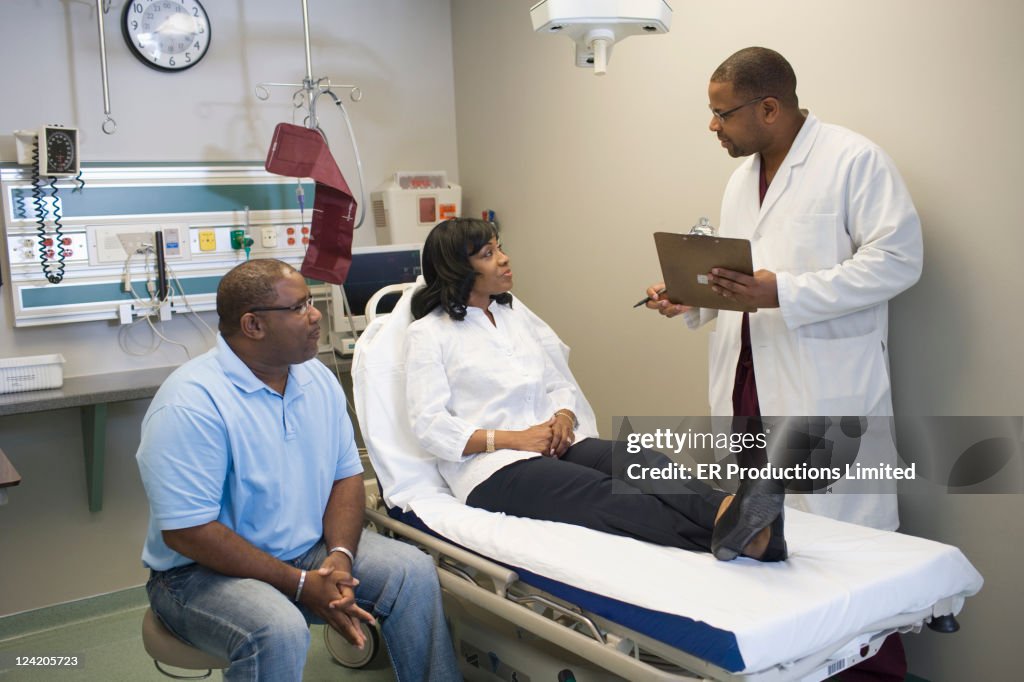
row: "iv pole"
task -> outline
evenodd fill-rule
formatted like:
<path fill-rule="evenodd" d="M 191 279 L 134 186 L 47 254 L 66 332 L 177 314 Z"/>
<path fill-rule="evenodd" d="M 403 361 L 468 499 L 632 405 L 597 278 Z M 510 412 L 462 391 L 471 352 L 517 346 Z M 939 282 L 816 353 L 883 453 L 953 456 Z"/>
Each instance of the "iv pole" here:
<path fill-rule="evenodd" d="M 96 4 L 102 80 L 102 84 L 105 119 L 101 127 L 102 131 L 107 135 L 111 135 L 116 131 L 117 125 L 111 114 L 108 79 L 103 15 L 110 11 L 110 0 L 97 0 Z"/>
<path fill-rule="evenodd" d="M 320 125 L 316 110 L 317 100 L 324 95 L 329 96 L 337 108 L 346 124 L 352 145 L 359 178 L 360 189 L 359 216 L 353 228 L 361 227 L 366 214 L 365 187 L 361 160 L 351 122 L 340 97 L 334 92 L 334 88 L 347 89 L 352 101 L 357 102 L 362 99 L 362 92 L 358 86 L 347 84 L 333 85 L 328 77 L 314 79 L 312 73 L 307 0 L 301 0 L 303 20 L 306 73 L 302 83 L 287 83 L 263 82 L 256 85 L 255 90 L 256 97 L 262 101 L 268 100 L 270 96 L 269 87 L 284 87 L 295 88 L 292 99 L 296 108 L 306 107 L 309 113 L 305 121 L 306 127 L 316 130 L 327 140 L 326 135 Z"/>

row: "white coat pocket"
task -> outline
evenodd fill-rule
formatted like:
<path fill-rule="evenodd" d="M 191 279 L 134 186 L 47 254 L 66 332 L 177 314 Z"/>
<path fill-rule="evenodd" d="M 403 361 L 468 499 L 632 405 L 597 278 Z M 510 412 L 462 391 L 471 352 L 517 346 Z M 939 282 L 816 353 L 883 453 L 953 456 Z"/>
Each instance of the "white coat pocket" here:
<path fill-rule="evenodd" d="M 890 413 L 889 380 L 880 332 L 876 330 L 864 335 L 840 338 L 815 338 L 799 335 L 800 363 L 805 394 L 806 414 L 824 416 L 861 416 Z"/>

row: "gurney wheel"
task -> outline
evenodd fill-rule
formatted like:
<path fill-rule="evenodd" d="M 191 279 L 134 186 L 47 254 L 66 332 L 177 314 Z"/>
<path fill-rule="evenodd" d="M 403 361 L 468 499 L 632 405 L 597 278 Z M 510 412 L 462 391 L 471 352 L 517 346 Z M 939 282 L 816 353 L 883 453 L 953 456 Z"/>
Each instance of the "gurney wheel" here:
<path fill-rule="evenodd" d="M 363 649 L 361 650 L 350 644 L 336 631 L 332 627 L 325 625 L 323 629 L 325 646 L 336 662 L 345 667 L 355 669 L 363 668 L 373 660 L 379 648 L 379 635 L 376 627 L 362 622 L 360 625 L 366 638 L 366 643 Z"/>

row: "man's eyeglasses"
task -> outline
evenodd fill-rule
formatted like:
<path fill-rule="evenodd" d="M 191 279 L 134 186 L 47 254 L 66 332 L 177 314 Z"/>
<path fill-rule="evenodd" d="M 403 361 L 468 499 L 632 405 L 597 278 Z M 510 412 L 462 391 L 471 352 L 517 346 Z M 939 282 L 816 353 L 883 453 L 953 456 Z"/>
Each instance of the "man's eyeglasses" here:
<path fill-rule="evenodd" d="M 283 311 L 291 311 L 301 316 L 305 316 L 313 306 L 313 296 L 310 295 L 301 302 L 291 306 L 268 306 L 251 308 L 248 312 Z"/>
<path fill-rule="evenodd" d="M 720 124 L 724 124 L 727 118 L 736 112 L 743 108 L 762 101 L 774 95 L 765 95 L 756 98 L 732 108 L 722 112 L 719 112 L 709 106 L 711 110 L 712 115 L 717 119 Z"/>

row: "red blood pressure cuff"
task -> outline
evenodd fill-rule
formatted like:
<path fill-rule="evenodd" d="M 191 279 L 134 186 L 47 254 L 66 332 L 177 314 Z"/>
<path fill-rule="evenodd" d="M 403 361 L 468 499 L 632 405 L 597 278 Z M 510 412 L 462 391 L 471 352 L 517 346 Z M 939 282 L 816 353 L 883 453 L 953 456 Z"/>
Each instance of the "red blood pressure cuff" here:
<path fill-rule="evenodd" d="M 318 131 L 286 123 L 279 123 L 276 127 L 265 165 L 267 172 L 290 177 L 311 177 L 316 183 L 310 241 L 300 271 L 304 276 L 335 284 L 344 284 L 351 262 L 351 251 L 356 203 L 347 184 L 331 154 L 324 139 Z"/>

